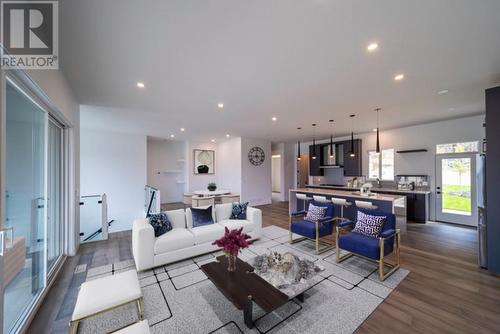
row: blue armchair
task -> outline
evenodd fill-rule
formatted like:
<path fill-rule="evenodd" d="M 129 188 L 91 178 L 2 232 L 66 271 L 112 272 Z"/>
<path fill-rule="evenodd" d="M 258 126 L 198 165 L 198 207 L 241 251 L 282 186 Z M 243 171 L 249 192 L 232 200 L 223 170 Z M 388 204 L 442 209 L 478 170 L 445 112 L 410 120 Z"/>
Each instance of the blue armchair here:
<path fill-rule="evenodd" d="M 340 233 L 340 230 L 349 227 L 354 227 L 355 223 L 350 221 L 340 222 L 336 228 L 336 262 L 339 263 L 353 255 L 357 255 L 378 262 L 379 279 L 383 281 L 393 273 L 400 267 L 400 232 L 396 227 L 396 220 L 394 214 L 365 209 L 357 209 L 366 214 L 387 217 L 383 226 L 379 237 L 375 238 L 354 232 Z M 385 263 L 385 257 L 395 251 L 396 263 L 394 264 Z M 340 249 L 350 252 L 340 257 Z M 384 267 L 387 266 L 391 269 L 386 273 Z"/>
<path fill-rule="evenodd" d="M 290 244 L 302 241 L 306 239 L 314 240 L 315 242 L 316 254 L 320 254 L 326 251 L 334 248 L 334 243 L 319 239 L 334 233 L 334 207 L 333 203 L 324 203 L 315 201 L 311 201 L 310 204 L 322 207 L 327 207 L 327 209 L 324 217 L 316 222 L 312 222 L 304 219 L 304 216 L 308 213 L 304 210 L 291 213 L 290 216 L 289 228 L 290 234 Z M 302 237 L 294 240 L 293 235 L 294 233 L 302 236 Z M 321 249 L 319 246 L 320 243 L 326 246 Z M 298 217 L 302 218 L 299 220 L 293 220 Z"/>

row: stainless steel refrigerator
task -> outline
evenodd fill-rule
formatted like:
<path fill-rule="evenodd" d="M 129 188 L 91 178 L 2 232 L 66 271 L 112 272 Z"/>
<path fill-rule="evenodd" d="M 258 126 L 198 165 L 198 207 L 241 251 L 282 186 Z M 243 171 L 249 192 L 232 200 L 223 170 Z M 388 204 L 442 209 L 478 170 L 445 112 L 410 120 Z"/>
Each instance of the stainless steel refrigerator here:
<path fill-rule="evenodd" d="M 487 226 L 486 207 L 487 203 L 486 198 L 486 157 L 483 153 L 477 156 L 476 169 L 477 198 L 478 212 L 478 261 L 480 267 L 487 268 L 488 264 L 487 253 Z"/>

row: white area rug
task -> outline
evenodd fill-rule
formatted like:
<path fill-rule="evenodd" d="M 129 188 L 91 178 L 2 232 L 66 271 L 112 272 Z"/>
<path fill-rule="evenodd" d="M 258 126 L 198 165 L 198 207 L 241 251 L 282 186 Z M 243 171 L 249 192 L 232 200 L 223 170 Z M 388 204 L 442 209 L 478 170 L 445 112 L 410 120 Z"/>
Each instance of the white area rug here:
<path fill-rule="evenodd" d="M 215 260 L 215 256 L 220 256 L 220 252 L 201 256 L 139 273 L 140 282 L 144 293 L 145 309 L 145 317 L 149 322 L 152 333 L 192 334 L 197 333 L 353 333 L 362 323 L 408 274 L 408 270 L 400 269 L 383 282 L 378 281 L 377 267 L 375 263 L 354 256 L 339 264 L 335 264 L 335 249 L 317 256 L 313 252 L 314 243 L 307 241 L 291 245 L 288 242 L 288 231 L 279 227 L 271 226 L 263 228 L 263 237 L 241 253 L 239 258 L 246 260 L 271 251 L 291 252 L 302 258 L 307 258 L 326 269 L 320 273 L 322 278 L 318 283 L 306 292 L 304 304 L 294 299 L 272 313 L 266 314 L 254 304 L 254 318 L 257 326 L 250 330 L 244 324 L 242 311 L 236 309 L 208 279 L 200 269 L 202 264 Z M 80 324 L 79 333 L 105 333 L 121 327 L 136 320 L 137 315 L 135 305 L 129 305 L 84 321 Z M 134 263 L 130 260 L 88 270 L 87 281 L 126 270 L 133 269 Z"/>

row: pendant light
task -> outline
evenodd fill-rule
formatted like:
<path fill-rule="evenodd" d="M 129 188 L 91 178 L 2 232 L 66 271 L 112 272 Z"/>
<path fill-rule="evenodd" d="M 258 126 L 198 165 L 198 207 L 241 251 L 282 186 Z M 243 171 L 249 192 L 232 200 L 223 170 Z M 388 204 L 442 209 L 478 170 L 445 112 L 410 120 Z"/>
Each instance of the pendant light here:
<path fill-rule="evenodd" d="M 298 148 L 297 155 L 297 161 L 300 161 L 301 159 L 300 144 L 300 136 L 297 143 Z M 297 128 L 298 132 L 299 133 L 300 133 L 301 127 L 299 127 Z"/>
<path fill-rule="evenodd" d="M 353 127 L 353 123 L 355 115 L 353 113 L 351 116 L 350 114 L 351 122 L 351 144 L 350 157 L 355 157 L 354 146 L 354 140 Z"/>
<path fill-rule="evenodd" d="M 332 130 L 330 138 L 330 158 L 332 159 L 334 158 L 334 154 L 333 139 L 333 124 L 334 120 L 329 120 L 329 121 L 332 126 Z"/>
<path fill-rule="evenodd" d="M 316 124 L 312 124 L 313 130 L 313 152 L 312 159 L 316 159 L 316 151 L 315 134 L 315 130 Z"/>
<path fill-rule="evenodd" d="M 376 108 L 375 110 L 377 113 L 377 120 L 376 137 L 376 153 L 380 153 L 380 145 L 379 128 L 379 113 L 381 109 L 382 108 Z"/>

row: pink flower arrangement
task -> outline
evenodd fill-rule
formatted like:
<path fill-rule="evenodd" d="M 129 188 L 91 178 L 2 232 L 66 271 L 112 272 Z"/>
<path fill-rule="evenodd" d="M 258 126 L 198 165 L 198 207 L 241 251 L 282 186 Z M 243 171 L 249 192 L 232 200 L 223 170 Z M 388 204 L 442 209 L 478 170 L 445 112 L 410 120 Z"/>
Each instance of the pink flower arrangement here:
<path fill-rule="evenodd" d="M 212 243 L 212 244 L 223 248 L 224 252 L 227 256 L 232 255 L 236 257 L 241 249 L 247 248 L 251 243 L 249 234 L 242 233 L 243 227 L 239 229 L 234 229 L 230 231 L 226 226 L 224 236 L 217 240 Z"/>

